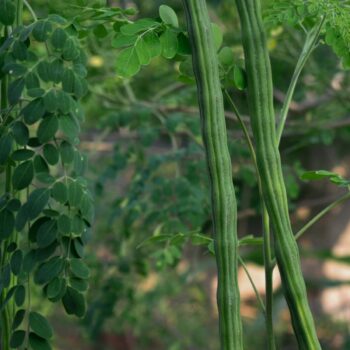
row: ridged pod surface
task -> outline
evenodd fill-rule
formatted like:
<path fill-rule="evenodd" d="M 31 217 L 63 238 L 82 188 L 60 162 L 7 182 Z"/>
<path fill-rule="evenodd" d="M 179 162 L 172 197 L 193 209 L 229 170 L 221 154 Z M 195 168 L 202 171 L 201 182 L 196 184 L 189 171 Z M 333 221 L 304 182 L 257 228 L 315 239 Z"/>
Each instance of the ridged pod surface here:
<path fill-rule="evenodd" d="M 210 179 L 215 250 L 218 274 L 218 282 L 217 299 L 219 314 L 219 321 L 221 349 L 226 350 L 239 350 L 243 348 L 242 341 L 242 329 L 240 313 L 240 301 L 237 277 L 237 251 L 238 247 L 237 232 L 237 207 L 232 178 L 232 166 L 227 143 L 227 136 L 224 112 L 223 98 L 220 84 L 217 53 L 215 49 L 212 31 L 205 0 L 183 0 L 187 21 L 187 26 L 192 48 L 193 65 L 197 86 L 202 128 L 202 133 L 206 151 L 206 156 Z"/>
<path fill-rule="evenodd" d="M 271 68 L 261 16 L 260 0 L 236 0 L 241 25 L 247 75 L 248 93 L 248 100 L 252 126 L 256 149 L 258 167 L 261 178 L 264 198 L 270 218 L 275 239 L 275 245 L 276 257 L 282 280 L 284 292 L 290 311 L 294 330 L 300 349 L 316 350 L 321 348 L 318 340 L 312 315 L 308 304 L 306 288 L 302 273 L 298 248 L 292 230 L 289 215 L 287 196 L 282 171 L 280 156 L 276 140 L 275 117 L 273 103 L 273 86 Z"/>

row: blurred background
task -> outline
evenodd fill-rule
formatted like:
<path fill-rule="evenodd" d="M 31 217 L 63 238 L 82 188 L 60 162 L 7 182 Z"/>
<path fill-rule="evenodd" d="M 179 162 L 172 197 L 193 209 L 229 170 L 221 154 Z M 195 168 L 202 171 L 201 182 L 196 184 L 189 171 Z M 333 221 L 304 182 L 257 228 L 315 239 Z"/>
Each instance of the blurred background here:
<path fill-rule="evenodd" d="M 61 1 L 30 0 L 39 18 L 51 13 L 58 13 L 69 18 L 78 17 L 81 42 L 88 55 L 88 73 L 89 92 L 83 101 L 86 117 L 81 136 L 81 149 L 89 158 L 88 180 L 95 197 L 96 217 L 87 251 L 87 261 L 92 270 L 88 299 L 88 313 L 82 321 L 66 317 L 60 307 L 46 303 L 38 307 L 49 316 L 56 330 L 56 349 L 179 350 L 219 350 L 216 302 L 216 277 L 215 260 L 207 246 L 210 242 L 211 224 L 207 174 L 201 137 L 195 85 L 181 73 L 179 60 L 155 59 L 133 79 L 122 79 L 116 75 L 116 58 L 118 51 L 110 45 L 115 35 L 113 22 L 80 17 L 82 10 L 71 5 L 88 7 L 94 5 L 137 9 L 136 17 L 158 17 L 158 6 L 165 3 L 175 9 L 184 28 L 185 22 L 180 1 L 146 1 L 142 0 L 98 1 L 79 0 Z M 312 55 L 303 72 L 295 94 L 281 147 L 285 178 L 290 202 L 292 224 L 296 231 L 318 212 L 341 195 L 345 191 L 324 180 L 310 183 L 301 181 L 300 176 L 304 171 L 325 169 L 349 178 L 350 112 L 350 77 L 328 46 L 322 43 Z M 350 349 L 350 202 L 335 209 L 310 229 L 299 242 L 310 301 L 316 320 L 320 338 L 325 349 Z M 231 109 L 227 104 L 227 123 L 234 178 L 239 206 L 239 236 L 252 235 L 261 237 L 261 221 L 256 178 L 240 128 Z M 280 108 L 305 37 L 301 28 L 287 25 L 268 28 L 268 39 L 274 77 L 276 111 Z M 264 319 L 258 307 L 253 290 L 241 266 L 239 272 L 246 349 L 264 349 L 266 343 Z M 224 45 L 231 48 L 237 61 L 242 59 L 239 24 L 233 0 L 208 0 L 212 19 L 224 32 Z M 274 314 L 278 349 L 297 349 L 281 287 L 278 271 L 275 271 Z M 264 276 L 261 246 L 251 248 L 241 247 L 241 253 L 259 291 L 264 295 Z M 248 115 L 245 93 L 230 87 L 231 94 L 244 115 Z"/>

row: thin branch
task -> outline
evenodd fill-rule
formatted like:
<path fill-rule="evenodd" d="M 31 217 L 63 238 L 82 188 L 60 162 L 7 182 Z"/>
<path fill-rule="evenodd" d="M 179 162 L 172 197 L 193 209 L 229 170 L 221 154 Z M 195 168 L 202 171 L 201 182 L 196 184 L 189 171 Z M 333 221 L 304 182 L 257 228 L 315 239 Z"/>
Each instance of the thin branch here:
<path fill-rule="evenodd" d="M 277 130 L 277 143 L 279 144 L 282 136 L 287 117 L 290 104 L 300 75 L 311 53 L 314 49 L 318 39 L 319 35 L 324 23 L 325 17 L 320 22 L 320 23 L 311 29 L 307 35 L 306 40 L 299 58 L 294 71 L 291 81 L 290 85 L 287 92 L 285 101 L 282 108 L 280 116 L 280 121 Z"/>
<path fill-rule="evenodd" d="M 23 2 L 26 7 L 31 14 L 34 20 L 34 21 L 38 21 L 38 19 L 35 12 L 27 0 L 23 0 Z"/>
<path fill-rule="evenodd" d="M 295 238 L 298 239 L 313 225 L 329 212 L 334 208 L 337 206 L 350 199 L 350 192 L 348 192 L 337 200 L 329 205 L 321 211 L 314 217 L 304 226 L 295 234 Z"/>
<path fill-rule="evenodd" d="M 251 276 L 247 267 L 243 260 L 239 255 L 238 258 L 238 259 L 244 270 L 249 280 L 256 295 L 256 297 L 258 301 L 258 303 L 263 313 L 265 314 L 266 311 L 264 303 Z"/>

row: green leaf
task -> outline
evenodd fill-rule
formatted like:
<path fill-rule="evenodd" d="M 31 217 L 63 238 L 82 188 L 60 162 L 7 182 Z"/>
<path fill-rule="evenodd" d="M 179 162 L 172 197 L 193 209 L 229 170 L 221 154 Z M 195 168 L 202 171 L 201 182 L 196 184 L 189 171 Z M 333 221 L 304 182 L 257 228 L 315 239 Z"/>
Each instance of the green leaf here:
<path fill-rule="evenodd" d="M 27 48 L 26 44 L 21 41 L 17 40 L 13 45 L 12 49 L 12 53 L 15 58 L 21 61 L 25 61 L 26 60 L 28 56 L 27 52 Z"/>
<path fill-rule="evenodd" d="M 27 145 L 29 138 L 29 130 L 27 126 L 22 122 L 20 121 L 16 121 L 12 126 L 12 130 L 15 141 L 20 145 L 23 145 L 21 146 Z M 0 147 L 1 149 L 1 144 Z"/>
<path fill-rule="evenodd" d="M 59 147 L 59 150 L 62 161 L 65 164 L 69 164 L 73 162 L 74 158 L 74 149 L 72 145 L 68 142 L 66 141 L 62 141 Z"/>
<path fill-rule="evenodd" d="M 78 317 L 83 317 L 85 314 L 86 307 L 85 305 L 85 301 L 83 295 L 71 287 L 68 286 L 65 294 L 62 300 L 65 309 L 68 315 L 75 315 Z"/>
<path fill-rule="evenodd" d="M 6 163 L 10 154 L 12 149 L 13 139 L 12 135 L 8 134 L 6 134 L 2 136 L 0 140 L 0 165 L 2 165 Z"/>
<path fill-rule="evenodd" d="M 45 160 L 42 156 L 37 154 L 34 158 L 34 168 L 36 173 L 49 173 L 49 168 Z"/>
<path fill-rule="evenodd" d="M 26 333 L 24 330 L 18 330 L 14 332 L 13 332 L 11 336 L 10 343 L 10 347 L 13 348 L 19 348 L 23 343 L 25 339 Z"/>
<path fill-rule="evenodd" d="M 73 67 L 73 71 L 80 77 L 85 78 L 87 75 L 87 70 L 84 64 L 78 63 L 74 63 Z"/>
<path fill-rule="evenodd" d="M 241 68 L 239 66 L 235 65 L 233 71 L 233 79 L 235 87 L 239 90 L 243 90 L 246 89 L 247 85 L 245 71 Z"/>
<path fill-rule="evenodd" d="M 69 140 L 70 141 L 74 143 L 77 139 L 78 135 L 80 131 L 80 126 L 76 119 L 71 115 L 69 114 L 70 115 L 65 115 L 60 117 L 59 119 L 59 123 L 61 131 L 66 135 Z"/>
<path fill-rule="evenodd" d="M 85 223 L 82 218 L 78 216 L 74 216 L 72 219 L 72 232 L 76 235 L 81 235 L 85 229 Z M 81 201 L 81 198 L 79 198 L 79 201 Z"/>
<path fill-rule="evenodd" d="M 37 41 L 42 42 L 46 41 L 48 38 L 48 37 L 52 30 L 52 24 L 48 21 L 44 20 L 40 20 L 36 22 L 35 23 L 32 32 L 33 36 Z"/>
<path fill-rule="evenodd" d="M 19 149 L 15 151 L 14 151 L 11 156 L 12 160 L 17 161 L 24 161 L 29 159 L 33 157 L 35 153 L 35 152 L 29 149 Z"/>
<path fill-rule="evenodd" d="M 178 54 L 183 55 L 191 55 L 192 51 L 190 41 L 188 37 L 188 36 L 183 33 L 179 33 L 178 38 Z"/>
<path fill-rule="evenodd" d="M 70 69 L 65 69 L 62 80 L 62 87 L 65 92 L 69 93 L 73 93 L 74 91 L 74 86 L 75 76 L 74 72 Z"/>
<path fill-rule="evenodd" d="M 75 108 L 75 102 L 71 96 L 67 93 L 61 90 L 57 90 L 59 91 L 56 91 L 58 102 L 58 107 L 60 111 L 64 114 L 65 114 L 71 111 Z"/>
<path fill-rule="evenodd" d="M 19 77 L 25 75 L 27 71 L 27 67 L 22 64 L 10 62 L 10 63 L 4 65 L 3 69 L 2 69 L 4 73 L 8 74 L 11 76 L 15 77 Z"/>
<path fill-rule="evenodd" d="M 223 42 L 223 34 L 220 27 L 217 24 L 213 23 L 211 25 L 213 35 L 214 43 L 216 50 L 219 50 Z"/>
<path fill-rule="evenodd" d="M 76 253 L 78 257 L 83 258 L 84 256 L 84 246 L 82 241 L 80 237 L 77 238 L 73 240 L 73 245 Z"/>
<path fill-rule="evenodd" d="M 22 268 L 23 254 L 21 250 L 17 249 L 12 255 L 11 257 L 10 264 L 12 272 L 15 276 L 18 276 L 21 271 Z"/>
<path fill-rule="evenodd" d="M 57 301 L 62 298 L 65 293 L 66 289 L 66 283 L 64 279 L 56 277 L 49 283 L 46 291 L 48 299 L 52 301 Z"/>
<path fill-rule="evenodd" d="M 134 46 L 135 43 L 138 37 L 137 35 L 132 36 L 130 35 L 125 35 L 121 33 L 119 33 L 113 38 L 112 43 L 112 47 L 117 48 L 117 49 L 129 46 Z"/>
<path fill-rule="evenodd" d="M 50 63 L 49 68 L 49 79 L 55 83 L 57 84 L 61 82 L 64 71 L 64 66 L 61 60 L 57 59 L 56 59 Z"/>
<path fill-rule="evenodd" d="M 57 236 L 57 221 L 55 220 L 50 219 L 42 224 L 38 230 L 37 235 L 37 243 L 40 248 L 44 248 L 50 245 L 51 244 L 56 240 Z"/>
<path fill-rule="evenodd" d="M 18 307 L 20 307 L 24 304 L 26 293 L 25 287 L 22 285 L 18 285 L 15 292 L 14 296 L 15 302 Z"/>
<path fill-rule="evenodd" d="M 80 184 L 76 181 L 70 181 L 68 185 L 68 200 L 71 206 L 79 208 L 78 207 L 80 206 L 81 200 L 83 196 L 83 191 Z"/>
<path fill-rule="evenodd" d="M 20 209 L 17 214 L 15 224 L 16 230 L 19 231 L 23 230 L 23 229 L 25 225 L 29 219 L 28 214 L 28 209 L 27 211 L 28 206 L 26 202 Z"/>
<path fill-rule="evenodd" d="M 88 279 L 90 276 L 90 271 L 87 265 L 80 259 L 79 259 L 74 258 L 70 260 L 70 267 L 73 274 L 77 277 L 83 279 Z"/>
<path fill-rule="evenodd" d="M 140 64 L 143 65 L 147 65 L 149 64 L 151 59 L 147 44 L 145 42 L 143 38 L 139 38 L 137 42 L 136 43 L 135 48 L 139 61 Z"/>
<path fill-rule="evenodd" d="M 9 290 L 5 295 L 6 295 L 5 299 L 2 301 L 0 301 L 0 312 L 2 312 L 3 311 L 5 307 L 11 299 L 17 289 L 17 286 L 15 286 L 10 289 Z M 10 273 L 8 276 L 8 283 L 4 283 L 4 287 L 8 287 L 8 285 L 10 281 Z M 4 280 L 2 281 L 4 282 Z"/>
<path fill-rule="evenodd" d="M 162 56 L 168 59 L 169 59 L 173 58 L 176 54 L 177 53 L 178 45 L 177 34 L 170 29 L 167 28 L 164 33 L 160 36 L 160 41 L 162 52 Z"/>
<path fill-rule="evenodd" d="M 15 221 L 14 214 L 10 211 L 6 209 L 1 211 L 0 212 L 0 241 L 1 241 L 8 238 L 12 233 L 14 229 L 15 223 Z"/>
<path fill-rule="evenodd" d="M 30 195 L 27 202 L 28 204 L 28 215 L 30 219 L 34 219 L 35 218 L 40 214 L 47 204 L 49 200 L 50 196 L 50 193 L 48 189 L 44 188 L 38 188 L 40 189 L 35 189 Z"/>
<path fill-rule="evenodd" d="M 71 220 L 67 215 L 63 214 L 58 218 L 58 229 L 63 235 L 67 234 L 67 235 L 71 233 Z"/>
<path fill-rule="evenodd" d="M 233 66 L 234 62 L 234 57 L 232 49 L 229 47 L 223 47 L 220 51 L 218 55 L 220 64 L 225 68 Z"/>
<path fill-rule="evenodd" d="M 140 69 L 140 64 L 137 53 L 134 47 L 131 47 L 124 49 L 118 54 L 116 64 L 116 70 L 118 75 L 125 77 L 130 77 L 136 74 L 137 74 Z"/>
<path fill-rule="evenodd" d="M 304 180 L 318 180 L 326 178 L 329 178 L 335 176 L 339 176 L 336 173 L 324 170 L 318 170 L 314 171 L 308 171 L 301 175 L 301 179 Z"/>
<path fill-rule="evenodd" d="M 19 199 L 15 198 L 14 198 L 10 200 L 7 204 L 6 208 L 9 210 L 14 212 L 19 210 L 21 206 L 21 201 Z"/>
<path fill-rule="evenodd" d="M 64 45 L 63 50 L 63 58 L 68 61 L 72 61 L 78 58 L 79 54 L 80 54 L 77 43 L 76 42 L 73 37 L 68 37 Z"/>
<path fill-rule="evenodd" d="M 65 184 L 61 182 L 56 182 L 53 186 L 51 193 L 52 197 L 57 201 L 63 204 L 65 204 L 68 199 L 68 192 L 67 188 Z"/>
<path fill-rule="evenodd" d="M 159 235 L 152 236 L 148 238 L 142 242 L 137 246 L 137 249 L 140 248 L 145 245 L 165 242 L 171 239 L 172 237 L 172 235 L 168 234 L 157 234 Z"/>
<path fill-rule="evenodd" d="M 122 34 L 131 36 L 139 33 L 149 29 L 153 27 L 157 27 L 161 24 L 159 23 L 154 20 L 146 18 L 137 21 L 133 23 L 121 26 L 120 31 Z"/>
<path fill-rule="evenodd" d="M 21 271 L 23 259 L 23 255 L 22 251 L 18 249 L 12 254 L 10 262 L 11 269 L 14 275 L 17 276 L 18 276 Z"/>
<path fill-rule="evenodd" d="M 88 290 L 89 285 L 87 280 L 85 280 L 77 278 L 70 278 L 69 281 L 70 285 L 76 290 L 80 292 L 84 292 Z"/>
<path fill-rule="evenodd" d="M 25 122 L 29 125 L 33 124 L 43 117 L 45 113 L 45 107 L 41 98 L 37 98 L 31 102 L 23 108 L 21 113 L 23 114 Z"/>
<path fill-rule="evenodd" d="M 53 334 L 52 328 L 45 317 L 38 313 L 33 311 L 31 311 L 29 315 L 29 325 L 31 329 L 35 334 L 44 339 L 48 339 L 52 338 Z"/>
<path fill-rule="evenodd" d="M 309 171 L 302 174 L 301 179 L 304 180 L 316 180 L 327 179 L 336 185 L 342 187 L 346 187 L 350 185 L 350 180 L 347 180 L 338 174 L 324 170 L 318 170 L 316 171 Z"/>
<path fill-rule="evenodd" d="M 20 78 L 10 83 L 8 90 L 8 99 L 10 103 L 10 105 L 14 105 L 15 104 L 19 101 L 23 91 L 25 84 L 24 79 L 22 78 Z"/>
<path fill-rule="evenodd" d="M 24 319 L 26 312 L 26 310 L 22 309 L 21 309 L 16 312 L 12 325 L 12 329 L 14 330 L 20 326 Z"/>
<path fill-rule="evenodd" d="M 46 117 L 41 121 L 37 131 L 37 136 L 40 142 L 43 143 L 47 142 L 53 139 L 55 135 L 58 130 L 59 124 L 58 119 L 55 115 L 51 115 Z"/>
<path fill-rule="evenodd" d="M 154 32 L 151 32 L 144 35 L 143 40 L 148 50 L 148 52 L 151 58 L 159 56 L 161 53 L 161 46 L 160 41 L 158 37 Z"/>
<path fill-rule="evenodd" d="M 42 80 L 45 82 L 50 82 L 51 68 L 51 66 L 49 62 L 45 61 L 41 61 L 37 66 L 37 71 L 40 78 Z"/>
<path fill-rule="evenodd" d="M 108 34 L 108 32 L 106 28 L 103 24 L 98 24 L 93 30 L 94 35 L 98 38 L 103 38 L 107 36 Z"/>
<path fill-rule="evenodd" d="M 166 24 L 173 25 L 171 26 L 178 27 L 179 25 L 179 24 L 177 16 L 174 10 L 170 7 L 166 5 L 161 5 L 159 8 L 159 15 L 163 22 Z"/>
<path fill-rule="evenodd" d="M 43 154 L 47 162 L 51 165 L 56 165 L 59 161 L 59 153 L 57 149 L 54 145 L 50 144 L 45 144 L 43 148 Z"/>
<path fill-rule="evenodd" d="M 45 284 L 49 282 L 59 275 L 62 271 L 64 267 L 64 263 L 63 259 L 57 256 L 55 256 L 48 261 L 40 265 L 38 269 L 35 274 L 34 279 L 35 283 L 40 285 Z"/>
<path fill-rule="evenodd" d="M 202 234 L 196 233 L 190 235 L 191 241 L 193 245 L 208 245 L 211 241 L 212 243 L 212 238 Z"/>
<path fill-rule="evenodd" d="M 38 77 L 36 73 L 34 72 L 28 72 L 28 73 L 25 78 L 25 85 L 28 90 L 33 89 L 41 88 L 40 87 L 40 82 Z"/>
<path fill-rule="evenodd" d="M 4 26 L 8 26 L 12 25 L 15 19 L 16 9 L 14 2 L 11 0 L 0 0 L 0 21 Z"/>
<path fill-rule="evenodd" d="M 53 47 L 57 50 L 62 50 L 64 46 L 68 36 L 66 32 L 61 28 L 56 28 L 53 33 L 51 37 L 51 43 Z"/>
<path fill-rule="evenodd" d="M 15 168 L 12 179 L 12 182 L 14 189 L 18 190 L 22 190 L 30 185 L 34 177 L 34 170 L 33 161 L 29 160 L 22 163 Z"/>
<path fill-rule="evenodd" d="M 88 89 L 86 81 L 78 76 L 74 75 L 74 92 L 75 96 L 79 99 L 86 95 Z"/>
<path fill-rule="evenodd" d="M 30 332 L 29 337 L 29 342 L 32 350 L 50 350 L 52 349 L 50 345 L 47 340 L 40 337 L 35 334 L 36 333 Z"/>

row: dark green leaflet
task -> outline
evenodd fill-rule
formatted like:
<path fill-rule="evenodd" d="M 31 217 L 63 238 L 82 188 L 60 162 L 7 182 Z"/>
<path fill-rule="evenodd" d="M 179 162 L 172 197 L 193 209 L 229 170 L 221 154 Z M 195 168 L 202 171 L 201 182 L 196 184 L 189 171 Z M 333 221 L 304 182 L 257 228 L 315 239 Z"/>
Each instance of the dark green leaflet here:
<path fill-rule="evenodd" d="M 287 198 L 281 165 L 281 161 L 276 140 L 275 120 L 273 104 L 273 90 L 271 69 L 261 17 L 261 9 L 259 0 L 236 0 L 237 6 L 242 28 L 242 39 L 244 48 L 248 81 L 248 96 L 252 125 L 256 146 L 257 161 L 263 189 L 263 194 L 275 236 L 275 247 L 278 266 L 281 274 L 285 296 L 290 310 L 294 329 L 300 349 L 316 350 L 321 348 L 317 337 L 313 319 L 308 303 L 306 290 L 301 268 L 298 248 L 292 232 L 289 216 Z"/>
<path fill-rule="evenodd" d="M 240 314 L 240 301 L 237 277 L 237 208 L 232 179 L 232 166 L 228 149 L 223 100 L 220 83 L 217 56 L 205 0 L 183 0 L 187 19 L 187 24 L 193 52 L 193 64 L 197 85 L 202 127 L 203 140 L 205 144 L 207 164 L 210 176 L 212 205 L 214 228 L 214 237 L 218 275 L 218 282 L 217 301 L 218 301 L 221 349 L 228 350 L 238 350 L 243 348 L 242 339 L 242 328 Z"/>

